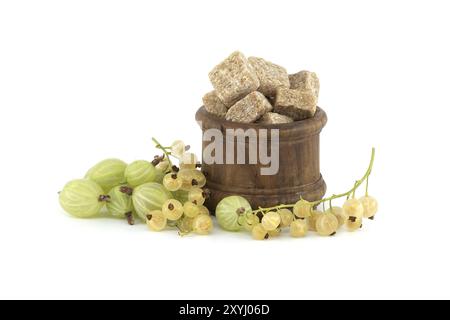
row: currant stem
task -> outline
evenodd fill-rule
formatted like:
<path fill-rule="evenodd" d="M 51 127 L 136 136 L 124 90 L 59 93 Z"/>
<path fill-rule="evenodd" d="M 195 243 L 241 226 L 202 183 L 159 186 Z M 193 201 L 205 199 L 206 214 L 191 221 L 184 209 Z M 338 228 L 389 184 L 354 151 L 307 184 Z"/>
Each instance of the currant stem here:
<path fill-rule="evenodd" d="M 135 223 L 132 212 L 128 212 L 124 214 L 126 215 L 125 216 L 129 225 L 134 225 Z"/>
<path fill-rule="evenodd" d="M 186 230 L 182 230 L 182 228 L 181 228 L 177 225 L 174 226 L 178 229 L 178 235 L 181 237 L 183 237 L 191 233 L 189 232 L 191 231 Z"/>
<path fill-rule="evenodd" d="M 350 195 L 365 181 L 367 180 L 370 175 L 372 171 L 373 166 L 375 157 L 375 148 L 372 148 L 372 151 L 370 163 L 368 168 L 366 172 L 362 178 L 356 182 L 356 183 L 352 189 L 345 193 L 337 194 L 339 195 L 334 195 L 328 198 L 324 198 L 324 199 L 313 202 L 313 205 L 317 205 L 321 203 L 326 201 L 330 201 L 335 199 Z"/>
<path fill-rule="evenodd" d="M 369 177 L 371 176 L 368 176 L 366 181 L 366 185 L 365 196 L 368 197 L 369 193 L 368 194 L 369 184 Z"/>
<path fill-rule="evenodd" d="M 352 199 L 356 198 L 355 197 L 356 189 L 355 187 L 354 189 L 352 193 Z M 355 185 L 359 182 L 357 180 L 354 185 L 355 186 L 357 186 Z"/>
<path fill-rule="evenodd" d="M 264 214 L 266 212 L 273 211 L 271 210 L 287 209 L 291 208 L 295 205 L 278 205 L 280 206 L 276 206 L 267 208 L 261 208 L 261 207 L 257 209 L 252 211 L 253 214 L 260 212 Z"/>
<path fill-rule="evenodd" d="M 162 145 L 162 144 L 153 137 L 152 136 L 152 140 L 155 144 L 155 147 L 162 150 L 169 163 L 169 168 L 172 168 L 173 166 L 173 165 L 170 159 L 171 152 L 167 151 L 168 148 L 163 146 Z"/>

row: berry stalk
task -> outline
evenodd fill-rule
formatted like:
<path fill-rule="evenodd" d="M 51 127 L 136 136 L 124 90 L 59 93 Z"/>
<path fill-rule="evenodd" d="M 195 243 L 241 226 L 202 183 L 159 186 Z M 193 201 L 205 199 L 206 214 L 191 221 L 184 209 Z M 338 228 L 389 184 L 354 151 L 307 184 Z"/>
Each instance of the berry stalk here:
<path fill-rule="evenodd" d="M 368 179 L 372 171 L 373 166 L 375 157 L 375 148 L 372 148 L 372 151 L 370 163 L 368 168 L 366 172 L 363 177 L 359 180 L 357 180 L 353 188 L 348 191 L 344 193 L 339 194 L 313 202 L 312 203 L 314 206 L 319 204 L 323 202 L 330 201 L 347 196 L 354 194 L 357 189 Z"/>

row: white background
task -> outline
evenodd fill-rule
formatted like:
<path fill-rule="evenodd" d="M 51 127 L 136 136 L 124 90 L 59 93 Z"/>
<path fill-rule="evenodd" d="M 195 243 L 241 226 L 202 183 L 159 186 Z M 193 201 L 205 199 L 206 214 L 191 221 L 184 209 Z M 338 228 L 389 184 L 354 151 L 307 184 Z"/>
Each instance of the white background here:
<path fill-rule="evenodd" d="M 346 298 L 450 298 L 449 254 L 450 234 L 448 151 L 450 104 L 449 86 L 450 62 L 448 4 L 444 1 L 151 1 L 1 1 L 0 8 L 0 136 L 1 141 L 0 298 L 193 298 L 253 299 Z M 201 133 L 193 118 L 203 94 L 211 89 L 207 75 L 213 66 L 237 48 L 248 55 L 260 56 L 283 65 L 291 72 L 307 69 L 317 72 L 321 80 L 320 105 L 328 112 L 329 121 L 322 133 L 321 148 L 322 171 L 331 193 L 346 190 L 365 172 L 372 146 L 378 148 L 370 192 L 379 199 L 380 211 L 375 221 L 366 223 L 363 231 L 354 233 L 341 232 L 334 238 L 309 237 L 305 239 L 282 238 L 264 242 L 252 241 L 248 233 L 232 234 L 215 229 L 210 237 L 191 236 L 180 239 L 175 232 L 150 233 L 143 224 L 131 227 L 120 221 L 106 219 L 80 220 L 69 217 L 59 207 L 57 193 L 68 180 L 81 177 L 90 166 L 103 158 L 118 157 L 128 161 L 151 158 L 155 153 L 150 139 L 154 135 L 167 144 L 180 137 L 200 153 Z"/>

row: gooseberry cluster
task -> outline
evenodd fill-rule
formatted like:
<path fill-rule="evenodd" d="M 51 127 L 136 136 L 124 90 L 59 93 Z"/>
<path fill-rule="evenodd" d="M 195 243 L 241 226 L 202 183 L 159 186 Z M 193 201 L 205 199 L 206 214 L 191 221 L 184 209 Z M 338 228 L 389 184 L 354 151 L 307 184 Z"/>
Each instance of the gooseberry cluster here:
<path fill-rule="evenodd" d="M 296 238 L 305 237 L 311 230 L 322 236 L 334 236 L 344 224 L 348 231 L 355 231 L 362 228 L 363 218 L 367 218 L 373 220 L 378 210 L 378 201 L 368 193 L 368 183 L 374 160 L 374 149 L 372 155 L 369 167 L 362 179 L 358 180 L 352 189 L 347 192 L 332 196 L 328 198 L 313 202 L 302 199 L 291 205 L 280 205 L 269 208 L 260 208 L 253 210 L 245 198 L 238 196 L 231 196 L 223 199 L 216 208 L 216 216 L 219 224 L 224 230 L 235 231 L 246 229 L 250 231 L 254 239 L 262 240 L 281 235 L 283 229 L 289 229 L 289 234 Z M 366 191 L 364 196 L 358 199 L 355 196 L 356 190 L 366 181 Z M 332 201 L 343 197 L 347 197 L 342 207 L 332 206 Z M 323 207 L 323 212 L 317 209 L 321 203 Z M 330 203 L 328 209 L 324 208 L 326 203 Z"/>
<path fill-rule="evenodd" d="M 64 187 L 59 196 L 60 203 L 64 210 L 74 216 L 81 218 L 89 218 L 103 214 L 126 219 L 130 225 L 135 224 L 135 216 L 145 222 L 150 230 L 160 231 L 170 227 L 178 229 L 180 234 L 184 235 L 192 232 L 202 235 L 209 234 L 213 228 L 213 224 L 209 210 L 203 205 L 210 192 L 204 188 L 206 184 L 206 178 L 199 169 L 200 165 L 196 157 L 182 141 L 177 140 L 169 147 L 163 147 L 157 140 L 153 139 L 157 149 L 162 150 L 163 154 L 156 156 L 153 161 L 139 160 L 128 164 L 118 159 L 108 159 L 100 162 L 90 169 L 83 179 L 73 180 Z M 178 166 L 174 165 L 171 159 L 179 160 Z"/>

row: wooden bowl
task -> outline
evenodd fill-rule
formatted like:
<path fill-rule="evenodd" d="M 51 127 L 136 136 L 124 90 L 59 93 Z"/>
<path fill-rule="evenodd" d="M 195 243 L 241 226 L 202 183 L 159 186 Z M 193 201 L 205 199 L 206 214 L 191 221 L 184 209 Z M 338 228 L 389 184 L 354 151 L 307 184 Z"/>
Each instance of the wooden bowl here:
<path fill-rule="evenodd" d="M 313 118 L 286 124 L 277 125 L 243 124 L 224 120 L 207 112 L 202 106 L 196 114 L 196 119 L 204 133 L 208 129 L 219 129 L 223 134 L 224 155 L 226 154 L 225 139 L 227 129 L 279 129 L 279 172 L 274 175 L 261 175 L 261 167 L 267 167 L 260 163 L 258 156 L 258 164 L 207 164 L 203 161 L 202 170 L 207 177 L 207 187 L 211 192 L 211 196 L 206 205 L 213 213 L 217 205 L 223 198 L 232 195 L 244 196 L 254 208 L 275 206 L 281 204 L 289 204 L 297 202 L 301 197 L 310 201 L 320 200 L 326 193 L 326 185 L 320 172 L 319 141 L 320 132 L 327 122 L 326 112 L 319 108 Z M 270 151 L 271 136 L 269 132 L 266 142 Z M 203 151 L 209 145 L 210 141 L 203 141 Z M 235 138 L 235 147 L 234 156 L 236 157 L 237 140 Z M 245 147 L 248 151 L 248 139 L 245 139 Z M 258 140 L 261 134 L 258 132 Z"/>

